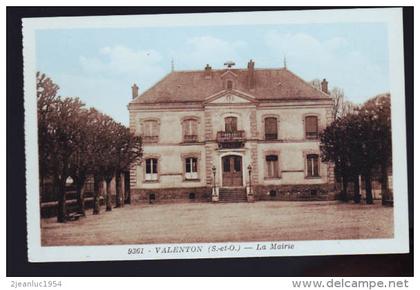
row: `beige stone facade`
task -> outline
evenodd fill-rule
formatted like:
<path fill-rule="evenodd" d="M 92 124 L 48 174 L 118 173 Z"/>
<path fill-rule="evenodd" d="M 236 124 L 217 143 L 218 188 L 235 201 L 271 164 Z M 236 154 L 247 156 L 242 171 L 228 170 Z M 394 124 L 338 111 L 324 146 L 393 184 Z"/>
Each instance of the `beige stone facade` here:
<path fill-rule="evenodd" d="M 328 94 L 327 83 L 323 85 L 325 92 L 315 89 L 287 69 L 255 69 L 252 60 L 246 69 L 230 69 L 214 70 L 208 66 L 202 71 L 172 72 L 150 89 L 138 96 L 138 87 L 133 85 L 133 100 L 129 105 L 131 131 L 143 137 L 144 156 L 141 164 L 133 164 L 130 174 L 130 184 L 133 201 L 156 202 L 186 200 L 214 201 L 327 199 L 331 198 L 334 183 L 333 166 L 320 161 L 319 134 L 331 121 L 332 100 Z"/>

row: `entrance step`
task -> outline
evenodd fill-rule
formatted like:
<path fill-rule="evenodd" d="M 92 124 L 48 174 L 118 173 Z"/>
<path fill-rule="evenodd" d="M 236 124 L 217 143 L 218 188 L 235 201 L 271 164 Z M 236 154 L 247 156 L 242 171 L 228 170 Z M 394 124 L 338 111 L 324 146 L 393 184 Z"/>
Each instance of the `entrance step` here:
<path fill-rule="evenodd" d="M 219 191 L 219 202 L 226 202 L 224 203 L 233 202 L 231 203 L 238 202 L 247 202 L 246 188 L 220 188 Z"/>

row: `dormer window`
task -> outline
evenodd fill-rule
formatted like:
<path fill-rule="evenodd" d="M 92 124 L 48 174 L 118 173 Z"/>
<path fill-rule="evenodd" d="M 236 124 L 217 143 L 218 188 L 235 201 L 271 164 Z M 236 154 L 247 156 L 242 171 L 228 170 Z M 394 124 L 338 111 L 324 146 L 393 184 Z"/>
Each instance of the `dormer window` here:
<path fill-rule="evenodd" d="M 226 89 L 228 90 L 232 90 L 233 88 L 233 81 L 231 80 L 227 80 L 226 85 Z"/>

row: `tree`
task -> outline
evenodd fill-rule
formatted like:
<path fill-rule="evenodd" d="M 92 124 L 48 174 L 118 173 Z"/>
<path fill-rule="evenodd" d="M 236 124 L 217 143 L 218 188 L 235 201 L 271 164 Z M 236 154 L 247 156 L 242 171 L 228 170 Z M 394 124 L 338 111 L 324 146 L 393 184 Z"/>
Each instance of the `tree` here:
<path fill-rule="evenodd" d="M 333 101 L 332 112 L 332 116 L 333 120 L 337 120 L 338 118 L 343 117 L 354 112 L 357 107 L 356 105 L 346 99 L 345 94 L 343 89 L 338 87 L 333 87 L 329 94 L 331 97 Z M 313 80 L 308 83 L 315 88 L 321 91 L 322 91 L 322 87 L 321 82 L 318 78 Z"/>
<path fill-rule="evenodd" d="M 107 210 L 111 210 L 112 206 L 110 191 L 111 180 L 116 177 L 118 197 L 121 171 L 126 170 L 131 163 L 141 158 L 142 151 L 140 138 L 135 136 L 129 132 L 128 128 L 116 122 L 110 117 L 93 108 L 87 109 L 83 103 L 77 98 L 63 98 L 58 95 L 59 87 L 52 80 L 41 73 L 37 74 L 38 123 L 40 178 L 40 190 L 43 190 L 43 180 L 45 176 L 51 176 L 55 193 L 58 199 L 58 207 L 57 222 L 65 222 L 67 218 L 66 199 L 66 192 L 65 187 L 67 178 L 71 176 L 76 186 L 80 214 L 84 215 L 84 188 L 88 174 L 94 176 L 94 202 L 93 213 L 97 215 L 100 211 L 100 199 L 103 194 L 103 182 L 106 181 L 106 193 L 105 198 Z"/>
<path fill-rule="evenodd" d="M 389 95 L 379 96 L 367 102 L 361 107 L 348 114 L 343 117 L 339 117 L 329 125 L 321 135 L 321 147 L 322 157 L 324 161 L 331 161 L 335 163 L 337 177 L 342 179 L 343 185 L 343 191 L 342 195 L 343 199 L 347 199 L 347 183 L 351 178 L 354 182 L 354 202 L 360 202 L 359 185 L 359 175 L 363 176 L 365 181 L 366 201 L 368 204 L 373 203 L 372 186 L 372 176 L 374 169 L 379 167 L 381 170 L 382 190 L 383 200 L 388 199 L 388 184 L 387 169 L 391 161 L 391 134 L 390 103 Z"/>
<path fill-rule="evenodd" d="M 381 179 L 381 183 L 382 203 L 386 203 L 391 197 L 389 196 L 388 179 L 388 168 L 392 162 L 392 144 L 391 121 L 391 113 L 390 94 L 381 94 L 367 101 L 361 108 L 362 115 L 366 120 L 369 126 L 369 130 L 370 134 L 366 138 L 367 147 L 370 147 L 369 154 L 370 152 L 373 165 L 371 169 L 379 168 Z"/>
<path fill-rule="evenodd" d="M 129 128 L 128 128 L 118 123 L 118 127 L 116 131 L 115 141 L 116 155 L 115 153 L 116 161 L 115 159 L 116 168 L 115 166 L 116 176 L 116 207 L 124 206 L 125 196 L 122 196 L 121 185 L 121 175 L 123 171 L 128 169 L 131 165 L 131 164 L 140 160 L 142 156 L 142 145 L 141 138 L 137 136 L 130 132 Z"/>
<path fill-rule="evenodd" d="M 48 142 L 49 124 L 53 117 L 54 111 L 58 101 L 58 95 L 59 86 L 44 74 L 37 72 L 36 76 L 37 98 L 37 107 L 38 129 L 38 149 L 39 159 L 40 189 L 42 194 L 44 191 L 44 178 L 49 175 L 50 170 L 49 166 L 50 164 L 51 152 L 49 149 L 50 143 Z"/>
<path fill-rule="evenodd" d="M 39 139 L 39 160 L 41 176 L 51 175 L 53 179 L 53 186 L 55 194 L 58 198 L 58 209 L 57 218 L 58 222 L 65 222 L 67 213 L 66 208 L 65 186 L 67 178 L 70 174 L 70 163 L 72 155 L 76 151 L 78 136 L 81 130 L 76 117 L 84 104 L 78 99 L 57 97 L 58 86 L 43 74 L 37 73 L 37 88 Z"/>

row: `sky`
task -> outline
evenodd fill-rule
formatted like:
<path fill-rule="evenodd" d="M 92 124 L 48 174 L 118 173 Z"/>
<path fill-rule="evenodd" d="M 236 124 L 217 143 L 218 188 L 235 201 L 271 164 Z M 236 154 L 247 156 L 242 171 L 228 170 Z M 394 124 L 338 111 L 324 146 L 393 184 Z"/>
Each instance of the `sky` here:
<path fill-rule="evenodd" d="M 330 24 L 283 24 L 279 25 L 172 27 L 54 29 L 36 30 L 36 63 L 37 69 L 52 78 L 60 87 L 60 96 L 78 97 L 90 107 L 95 107 L 127 126 L 129 117 L 127 106 L 131 99 L 131 86 L 136 83 L 142 93 L 170 72 L 172 59 L 175 70 L 201 70 L 209 63 L 214 69 L 223 68 L 224 61 L 233 60 L 236 68 L 245 68 L 250 59 L 254 59 L 256 68 L 281 68 L 286 58 L 287 68 L 307 81 L 325 78 L 329 81 L 329 88 L 338 87 L 343 89 L 347 99 L 356 103 L 361 103 L 378 94 L 389 91 L 388 47 L 387 30 L 385 23 L 348 23 Z"/>

